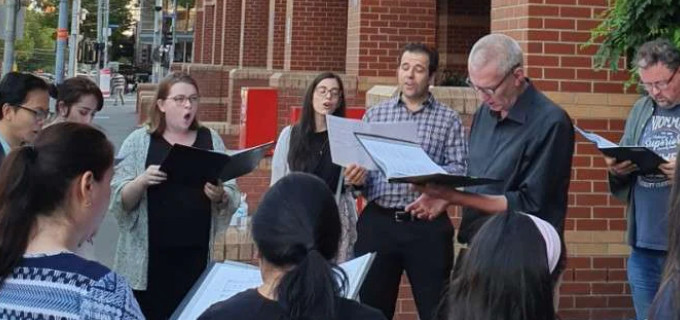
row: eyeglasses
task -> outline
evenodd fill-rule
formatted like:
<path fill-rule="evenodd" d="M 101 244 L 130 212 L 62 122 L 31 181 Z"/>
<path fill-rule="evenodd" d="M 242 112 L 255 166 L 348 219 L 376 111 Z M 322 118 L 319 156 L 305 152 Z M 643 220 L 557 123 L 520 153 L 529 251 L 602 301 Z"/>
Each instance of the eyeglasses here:
<path fill-rule="evenodd" d="M 43 121 L 51 116 L 52 113 L 48 111 L 38 110 L 26 107 L 22 105 L 14 105 L 14 106 L 22 109 L 27 111 L 31 113 L 37 121 Z"/>
<path fill-rule="evenodd" d="M 465 79 L 466 84 L 477 92 L 481 92 L 489 96 L 494 96 L 496 93 L 496 91 L 515 70 L 516 69 L 522 65 L 518 63 L 509 69 L 502 78 L 497 85 L 496 85 L 492 87 L 485 87 L 487 88 L 477 86 L 473 83 L 472 82 L 469 77 Z"/>
<path fill-rule="evenodd" d="M 196 96 L 192 96 L 188 97 L 186 96 L 180 95 L 178 96 L 170 97 L 166 99 L 172 100 L 178 106 L 183 106 L 185 105 L 188 100 L 190 104 L 194 106 L 198 104 L 200 100 L 200 97 Z"/>
<path fill-rule="evenodd" d="M 318 87 L 315 89 L 315 93 L 320 96 L 324 97 L 329 93 L 333 99 L 340 97 L 342 94 L 339 89 L 331 89 L 329 90 L 328 88 L 321 86 L 323 87 Z"/>
<path fill-rule="evenodd" d="M 680 67 L 676 68 L 675 68 L 671 75 L 667 80 L 663 81 L 659 81 L 651 83 L 648 83 L 640 82 L 639 85 L 644 87 L 646 91 L 650 92 L 655 88 L 660 91 L 666 89 L 672 81 L 675 75 L 679 71 Z"/>

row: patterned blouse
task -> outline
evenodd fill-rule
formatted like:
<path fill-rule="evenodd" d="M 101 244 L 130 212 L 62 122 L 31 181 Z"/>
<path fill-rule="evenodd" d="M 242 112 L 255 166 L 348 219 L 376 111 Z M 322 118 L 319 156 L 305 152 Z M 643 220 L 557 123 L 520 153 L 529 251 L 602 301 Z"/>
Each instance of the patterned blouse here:
<path fill-rule="evenodd" d="M 81 319 L 144 319 L 144 318 L 130 288 L 124 279 L 98 263 L 84 259 L 70 252 L 63 252 L 58 254 L 27 255 L 1 285 L 0 290 L 0 319 L 58 319 L 62 320 Z"/>

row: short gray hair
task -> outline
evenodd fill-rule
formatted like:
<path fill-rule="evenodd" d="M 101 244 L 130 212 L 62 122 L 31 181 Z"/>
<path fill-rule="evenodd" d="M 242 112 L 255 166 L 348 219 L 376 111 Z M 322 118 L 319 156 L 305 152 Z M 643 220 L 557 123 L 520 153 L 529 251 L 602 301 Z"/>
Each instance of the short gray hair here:
<path fill-rule="evenodd" d="M 497 63 L 499 73 L 507 73 L 511 68 L 522 65 L 523 61 L 523 53 L 518 43 L 512 38 L 503 34 L 490 34 L 483 37 L 476 42 L 471 50 L 468 60 L 468 67 L 478 68 L 490 63 Z"/>
<path fill-rule="evenodd" d="M 667 39 L 662 38 L 644 43 L 638 50 L 635 60 L 635 65 L 640 68 L 645 69 L 658 63 L 661 63 L 671 70 L 674 70 L 680 67 L 680 50 L 671 42 Z"/>

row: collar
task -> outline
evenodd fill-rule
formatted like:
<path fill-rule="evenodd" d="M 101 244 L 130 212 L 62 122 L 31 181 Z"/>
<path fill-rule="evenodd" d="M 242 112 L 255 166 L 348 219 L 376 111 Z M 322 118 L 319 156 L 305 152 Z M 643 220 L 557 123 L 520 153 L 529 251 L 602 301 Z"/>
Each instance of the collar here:
<path fill-rule="evenodd" d="M 4 151 L 4 154 L 7 155 L 11 151 L 11 147 L 4 137 L 0 133 L 0 148 L 1 146 Z"/>
<path fill-rule="evenodd" d="M 433 105 L 435 101 L 435 99 L 431 92 L 428 92 L 428 97 L 422 104 L 422 108 L 416 111 L 409 110 L 405 103 L 401 98 L 401 92 L 399 92 L 392 100 L 391 104 L 394 108 L 398 108 L 402 107 L 407 110 L 407 112 L 411 113 L 416 114 L 421 112 L 427 108 Z"/>
<path fill-rule="evenodd" d="M 516 101 L 510 109 L 509 108 L 508 114 L 505 119 L 511 120 L 520 124 L 524 124 L 527 119 L 530 107 L 532 104 L 536 93 L 536 89 L 527 77 L 527 87 L 523 93 L 519 95 Z M 501 122 L 500 113 L 489 109 L 490 114 L 499 121 Z"/>

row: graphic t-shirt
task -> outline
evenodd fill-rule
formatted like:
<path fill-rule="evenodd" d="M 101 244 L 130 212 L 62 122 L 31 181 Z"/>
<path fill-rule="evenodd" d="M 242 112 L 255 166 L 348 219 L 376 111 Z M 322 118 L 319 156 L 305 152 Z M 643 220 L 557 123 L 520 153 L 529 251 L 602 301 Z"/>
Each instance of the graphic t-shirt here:
<path fill-rule="evenodd" d="M 633 189 L 635 208 L 636 238 L 636 247 L 658 250 L 667 250 L 667 222 L 668 200 L 671 188 L 671 181 L 661 172 L 639 175 Z M 669 161 L 673 160 L 677 152 L 677 146 L 680 139 L 680 104 L 670 109 L 657 107 L 646 125 L 639 141 L 639 145 L 647 147 L 654 151 Z"/>

